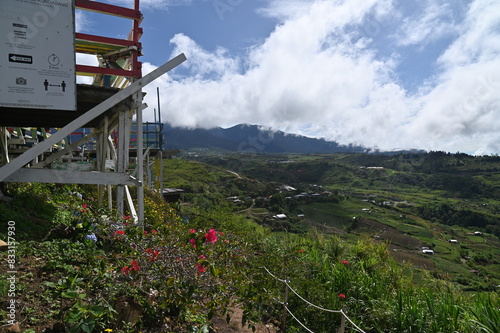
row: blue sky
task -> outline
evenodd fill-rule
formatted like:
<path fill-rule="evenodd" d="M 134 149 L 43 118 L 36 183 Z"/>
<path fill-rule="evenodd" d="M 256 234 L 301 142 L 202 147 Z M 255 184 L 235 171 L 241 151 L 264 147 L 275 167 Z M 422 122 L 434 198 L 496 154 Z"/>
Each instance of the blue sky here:
<path fill-rule="evenodd" d="M 496 154 L 500 151 L 500 2 L 495 0 L 184 0 L 141 0 L 143 16 L 143 70 L 145 74 L 182 52 L 189 58 L 183 65 L 146 87 L 148 108 L 144 112 L 145 119 L 153 120 L 153 109 L 156 105 L 156 88 L 160 87 L 162 119 L 175 125 L 189 127 L 227 127 L 241 123 L 257 124 L 287 132 L 334 140 L 342 144 L 354 143 L 381 149 L 420 149 L 481 154 Z M 78 11 L 76 21 L 77 31 L 122 38 L 130 28 L 130 22 L 123 19 L 112 19 L 88 12 Z M 130 7 L 132 0 L 109 0 L 114 4 Z M 81 63 L 93 62 L 90 58 L 81 56 L 76 59 Z"/>

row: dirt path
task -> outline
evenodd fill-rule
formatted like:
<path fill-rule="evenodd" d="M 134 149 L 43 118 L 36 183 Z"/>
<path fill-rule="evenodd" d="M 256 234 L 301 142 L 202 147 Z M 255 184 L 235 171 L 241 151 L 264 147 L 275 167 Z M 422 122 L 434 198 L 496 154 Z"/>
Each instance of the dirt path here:
<path fill-rule="evenodd" d="M 235 175 L 235 177 L 236 175 L 238 179 L 242 179 L 242 178 L 239 174 L 235 172 L 230 170 L 225 170 L 228 172 Z"/>

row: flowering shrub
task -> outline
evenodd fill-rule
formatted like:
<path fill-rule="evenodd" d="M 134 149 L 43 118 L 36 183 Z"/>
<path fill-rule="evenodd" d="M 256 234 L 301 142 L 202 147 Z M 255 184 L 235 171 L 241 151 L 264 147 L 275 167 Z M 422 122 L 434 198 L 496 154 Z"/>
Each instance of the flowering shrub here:
<path fill-rule="evenodd" d="M 241 285 L 242 277 L 241 272 L 250 252 L 235 233 L 223 233 L 213 227 L 187 226 L 176 216 L 167 222 L 158 221 L 143 228 L 130 223 L 128 219 L 122 217 L 121 222 L 115 220 L 99 228 L 96 236 L 104 247 L 111 251 L 109 257 L 116 272 L 113 276 L 114 284 L 122 288 L 116 288 L 115 292 L 138 298 L 145 310 L 143 321 L 154 323 L 174 313 L 177 319 L 171 323 L 179 323 L 191 320 L 190 313 L 204 314 L 206 320 L 217 313 L 226 313 L 228 308 L 233 302 L 237 302 L 237 292 Z M 143 290 L 150 291 L 144 295 Z"/>
<path fill-rule="evenodd" d="M 132 261 L 129 265 L 122 268 L 121 271 L 124 275 L 127 275 L 132 272 L 138 271 L 140 270 L 140 266 L 139 266 L 137 261 L 136 260 L 132 260 Z"/>
<path fill-rule="evenodd" d="M 215 229 L 210 229 L 205 235 L 205 241 L 210 243 L 214 243 L 218 240 L 217 233 Z"/>

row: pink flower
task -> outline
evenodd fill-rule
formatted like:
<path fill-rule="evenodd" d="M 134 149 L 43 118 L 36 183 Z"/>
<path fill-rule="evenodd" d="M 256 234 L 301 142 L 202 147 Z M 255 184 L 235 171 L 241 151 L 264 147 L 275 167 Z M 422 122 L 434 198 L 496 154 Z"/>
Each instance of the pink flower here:
<path fill-rule="evenodd" d="M 214 243 L 218 240 L 217 235 L 217 233 L 215 229 L 210 229 L 205 235 L 206 242 L 213 243 Z"/>
<path fill-rule="evenodd" d="M 83 208 L 87 208 L 89 206 L 87 204 L 83 204 L 82 206 Z"/>
<path fill-rule="evenodd" d="M 344 260 L 343 260 L 340 262 L 344 265 L 348 265 L 348 261 Z"/>
<path fill-rule="evenodd" d="M 192 228 L 190 229 L 190 233 L 196 233 L 196 230 Z"/>
<path fill-rule="evenodd" d="M 86 210 L 87 209 L 81 209 L 81 211 L 83 214 Z"/>
<path fill-rule="evenodd" d="M 143 231 L 144 235 L 148 235 L 148 232 L 145 230 Z"/>
<path fill-rule="evenodd" d="M 339 294 L 338 296 L 343 299 L 344 299 L 347 297 L 343 294 Z"/>
<path fill-rule="evenodd" d="M 189 242 L 193 245 L 191 246 L 196 247 L 196 239 L 190 239 Z"/>
<path fill-rule="evenodd" d="M 129 215 L 125 216 L 124 214 L 123 219 L 128 220 L 132 217 Z"/>
<path fill-rule="evenodd" d="M 199 258 L 201 259 L 205 259 L 207 258 L 203 255 L 200 255 Z"/>

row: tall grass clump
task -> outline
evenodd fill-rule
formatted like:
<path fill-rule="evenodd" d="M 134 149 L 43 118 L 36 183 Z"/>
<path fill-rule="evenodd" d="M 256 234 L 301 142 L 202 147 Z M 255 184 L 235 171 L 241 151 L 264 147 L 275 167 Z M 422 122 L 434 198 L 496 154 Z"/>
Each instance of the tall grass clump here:
<path fill-rule="evenodd" d="M 333 310 L 345 309 L 351 319 L 367 332 L 422 333 L 457 332 L 498 332 L 499 316 L 498 298 L 496 294 L 467 295 L 448 282 L 434 279 L 430 274 L 424 273 L 424 283 L 419 283 L 412 277 L 411 268 L 399 265 L 388 253 L 386 244 L 367 239 L 361 240 L 355 244 L 346 243 L 336 236 L 324 236 L 313 233 L 306 236 L 286 234 L 272 234 L 264 239 L 261 246 L 266 255 L 258 258 L 259 264 L 265 266 L 275 277 L 264 272 L 261 278 L 267 282 L 262 284 L 267 291 L 273 290 L 272 295 L 283 302 L 285 285 L 279 280 L 288 279 L 288 283 L 293 290 L 289 292 L 288 307 L 295 317 L 314 332 L 327 332 L 340 325 L 340 314 L 325 312 L 307 303 L 304 299 L 313 304 L 322 308 Z M 301 326 L 290 317 L 286 325 L 297 330 L 301 330 Z M 280 318 L 281 307 L 278 301 L 274 306 L 276 318 Z"/>

